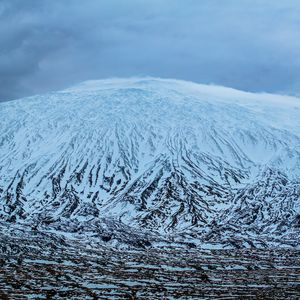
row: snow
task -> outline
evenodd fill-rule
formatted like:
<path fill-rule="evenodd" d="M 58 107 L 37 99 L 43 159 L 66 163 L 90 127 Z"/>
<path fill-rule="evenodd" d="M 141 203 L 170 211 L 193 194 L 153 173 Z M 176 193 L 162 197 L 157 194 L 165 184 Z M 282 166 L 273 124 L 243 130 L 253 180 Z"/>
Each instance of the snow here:
<path fill-rule="evenodd" d="M 213 85 L 203 85 L 185 81 L 147 77 L 143 78 L 112 79 L 88 81 L 65 90 L 8 102 L 0 103 L 0 216 L 5 217 L 17 215 L 19 220 L 49 217 L 55 220 L 63 218 L 76 220 L 80 223 L 89 222 L 95 218 L 91 210 L 97 211 L 103 217 L 112 217 L 138 229 L 143 219 L 156 232 L 164 234 L 174 226 L 183 232 L 192 226 L 193 217 L 197 217 L 198 225 L 226 215 L 231 210 L 238 212 L 242 209 L 256 210 L 254 202 L 243 200 L 249 193 L 245 192 L 244 198 L 237 200 L 234 196 L 249 188 L 259 189 L 259 182 L 264 180 L 269 169 L 274 170 L 275 183 L 281 186 L 280 176 L 292 183 L 281 189 L 295 196 L 300 175 L 300 99 L 294 97 L 261 93 L 256 94 Z M 261 204 L 271 202 L 272 212 L 262 205 L 262 214 L 271 218 L 282 214 L 279 207 L 286 207 L 286 214 L 290 213 L 291 223 L 299 208 L 299 201 L 287 202 L 280 190 L 269 199 L 259 190 Z M 277 204 L 271 201 L 277 197 L 281 199 Z M 271 194 L 273 190 L 266 184 Z"/>

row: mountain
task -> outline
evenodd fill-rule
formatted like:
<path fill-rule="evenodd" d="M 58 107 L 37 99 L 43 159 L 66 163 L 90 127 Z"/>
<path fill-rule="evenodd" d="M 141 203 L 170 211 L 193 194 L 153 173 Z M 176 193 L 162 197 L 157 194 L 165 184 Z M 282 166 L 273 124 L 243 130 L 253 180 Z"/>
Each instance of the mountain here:
<path fill-rule="evenodd" d="M 254 94 L 217 86 L 201 85 L 184 81 L 150 78 L 132 78 L 88 81 L 66 90 L 8 102 L 0 103 L 0 208 L 1 230 L 5 232 L 39 232 L 113 246 L 146 247 L 176 243 L 196 247 L 299 247 L 300 219 L 300 99 L 291 97 L 267 94 Z"/>

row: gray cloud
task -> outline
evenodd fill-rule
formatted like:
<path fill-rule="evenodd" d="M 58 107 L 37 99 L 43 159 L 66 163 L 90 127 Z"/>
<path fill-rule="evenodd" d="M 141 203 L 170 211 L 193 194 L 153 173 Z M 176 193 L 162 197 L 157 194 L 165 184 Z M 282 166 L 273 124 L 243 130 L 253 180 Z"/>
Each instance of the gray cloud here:
<path fill-rule="evenodd" d="M 47 0 L 1 0 L 0 5 L 0 101 L 7 100 L 31 94 L 60 89 L 84 80 L 109 77 L 145 75 L 176 78 L 205 83 L 213 83 L 251 91 L 265 91 L 292 94 L 300 92 L 300 38 L 300 4 L 298 0 L 275 1 L 271 0 L 183 0 L 65 0 L 61 1 Z"/>

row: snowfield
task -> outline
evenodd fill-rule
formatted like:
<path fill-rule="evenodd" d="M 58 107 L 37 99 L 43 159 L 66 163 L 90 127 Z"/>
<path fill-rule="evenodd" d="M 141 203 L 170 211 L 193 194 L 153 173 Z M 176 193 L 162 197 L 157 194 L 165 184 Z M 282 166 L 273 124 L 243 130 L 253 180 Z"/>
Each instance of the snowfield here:
<path fill-rule="evenodd" d="M 223 87 L 203 85 L 183 81 L 152 78 L 132 78 L 89 81 L 65 90 L 8 102 L 0 103 L 0 215 L 2 232 L 21 230 L 46 232 L 116 247 L 158 247 L 172 243 L 204 248 L 283 247 L 299 248 L 300 216 L 300 99 L 286 96 L 247 93 Z"/>

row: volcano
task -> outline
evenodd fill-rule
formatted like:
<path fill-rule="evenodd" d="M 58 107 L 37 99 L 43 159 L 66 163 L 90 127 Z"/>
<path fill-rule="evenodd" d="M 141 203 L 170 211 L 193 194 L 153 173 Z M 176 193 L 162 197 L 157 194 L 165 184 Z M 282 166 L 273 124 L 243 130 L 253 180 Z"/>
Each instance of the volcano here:
<path fill-rule="evenodd" d="M 250 93 L 212 85 L 202 85 L 184 81 L 154 78 L 130 78 L 88 81 L 65 90 L 8 102 L 0 103 L 0 212 L 1 226 L 3 233 L 12 230 L 42 232 L 70 239 L 77 239 L 117 247 L 157 247 L 174 244 L 204 248 L 224 248 L 299 247 L 300 223 L 300 99 L 286 96 Z"/>

